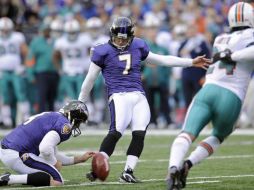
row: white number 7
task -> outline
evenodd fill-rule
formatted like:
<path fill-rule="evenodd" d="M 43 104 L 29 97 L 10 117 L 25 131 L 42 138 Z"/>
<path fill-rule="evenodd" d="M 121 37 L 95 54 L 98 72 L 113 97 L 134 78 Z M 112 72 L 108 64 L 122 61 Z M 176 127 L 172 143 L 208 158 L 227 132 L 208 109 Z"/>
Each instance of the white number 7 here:
<path fill-rule="evenodd" d="M 128 75 L 129 73 L 129 71 L 131 67 L 131 54 L 127 54 L 123 55 L 119 55 L 119 60 L 122 61 L 126 61 L 126 65 L 124 70 L 123 73 L 124 75 Z"/>

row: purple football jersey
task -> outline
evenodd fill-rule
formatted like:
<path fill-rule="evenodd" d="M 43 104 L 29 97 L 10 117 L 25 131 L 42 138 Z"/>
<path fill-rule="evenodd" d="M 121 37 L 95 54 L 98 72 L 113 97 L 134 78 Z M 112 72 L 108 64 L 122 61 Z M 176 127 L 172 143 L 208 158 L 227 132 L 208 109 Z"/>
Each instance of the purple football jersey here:
<path fill-rule="evenodd" d="M 109 43 L 101 44 L 92 48 L 91 55 L 91 61 L 93 62 L 101 68 L 103 77 L 104 77 L 108 92 L 108 96 L 111 96 L 113 93 L 124 92 L 141 91 L 143 94 L 144 92 L 141 80 L 141 61 L 145 60 L 149 52 L 149 48 L 145 41 L 139 38 L 134 38 L 130 46 L 126 50 L 122 51 L 114 47 Z"/>
<path fill-rule="evenodd" d="M 2 144 L 7 148 L 15 150 L 22 153 L 32 153 L 36 155 L 40 155 L 39 149 L 39 145 L 44 137 L 48 132 L 53 130 L 57 132 L 60 137 L 60 141 L 62 142 L 70 138 L 71 132 L 71 126 L 69 120 L 62 114 L 58 112 L 43 112 L 43 113 L 30 117 L 27 121 L 22 124 L 18 126 L 9 134 L 2 140 Z"/>

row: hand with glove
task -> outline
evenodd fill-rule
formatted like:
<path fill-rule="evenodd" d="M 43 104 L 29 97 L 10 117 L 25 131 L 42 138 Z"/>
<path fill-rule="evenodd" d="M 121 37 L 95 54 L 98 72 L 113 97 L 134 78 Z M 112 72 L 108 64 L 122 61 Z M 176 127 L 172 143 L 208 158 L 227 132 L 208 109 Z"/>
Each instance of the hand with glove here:
<path fill-rule="evenodd" d="M 232 60 L 231 55 L 232 53 L 230 49 L 225 49 L 225 50 L 218 52 L 214 54 L 212 59 L 212 63 L 214 63 L 221 60 L 222 61 L 224 61 L 228 63 L 236 63 Z"/>

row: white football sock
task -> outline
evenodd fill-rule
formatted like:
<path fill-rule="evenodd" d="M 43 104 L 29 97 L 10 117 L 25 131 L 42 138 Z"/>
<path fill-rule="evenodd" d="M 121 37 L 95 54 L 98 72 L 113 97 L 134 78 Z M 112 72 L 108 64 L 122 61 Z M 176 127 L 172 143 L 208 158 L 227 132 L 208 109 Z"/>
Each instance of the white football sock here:
<path fill-rule="evenodd" d="M 189 159 L 194 166 L 203 160 L 208 157 L 215 152 L 215 150 L 219 147 L 220 143 L 219 139 L 217 137 L 213 136 L 209 136 L 209 137 L 200 142 L 200 144 L 191 154 L 188 159 L 188 161 Z"/>
<path fill-rule="evenodd" d="M 16 175 L 11 174 L 9 177 L 8 185 L 9 183 L 9 185 L 14 184 L 27 184 L 27 180 L 28 174 L 24 174 Z"/>
<path fill-rule="evenodd" d="M 134 170 L 138 161 L 139 158 L 137 156 L 129 155 L 128 154 L 126 164 L 124 170 L 127 171 L 129 169 Z"/>
<path fill-rule="evenodd" d="M 181 133 L 181 134 L 177 136 L 173 143 L 171 147 L 170 157 L 169 164 L 169 168 L 173 167 L 174 166 L 180 169 L 182 162 L 185 157 L 185 156 L 189 149 L 192 142 L 192 141 L 189 135 L 185 133 Z"/>

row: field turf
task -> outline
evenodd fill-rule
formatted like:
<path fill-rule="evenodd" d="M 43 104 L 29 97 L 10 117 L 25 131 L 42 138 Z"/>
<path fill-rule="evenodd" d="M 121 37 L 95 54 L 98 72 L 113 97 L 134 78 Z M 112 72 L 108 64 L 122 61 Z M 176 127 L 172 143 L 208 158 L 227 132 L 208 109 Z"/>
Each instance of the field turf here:
<path fill-rule="evenodd" d="M 141 159 L 136 169 L 135 174 L 139 179 L 143 180 L 143 183 L 137 184 L 122 184 L 118 183 L 118 179 L 124 167 L 126 157 L 125 152 L 127 149 L 132 136 L 126 135 L 118 143 L 114 154 L 110 159 L 110 174 L 105 183 L 97 182 L 90 183 L 85 177 L 85 173 L 89 171 L 91 162 L 90 160 L 83 164 L 63 167 L 61 172 L 65 180 L 65 186 L 51 188 L 47 187 L 37 188 L 40 189 L 53 189 L 70 190 L 74 189 L 105 190 L 166 190 L 165 177 L 167 172 L 169 152 L 169 148 L 175 136 L 159 135 L 149 135 L 146 137 L 145 146 Z M 190 173 L 185 190 L 254 190 L 254 135 L 234 135 L 229 137 L 213 156 L 193 168 Z M 80 154 L 83 150 L 98 150 L 100 143 L 104 137 L 100 135 L 85 135 L 70 140 L 60 145 L 58 149 L 64 151 L 68 154 L 72 154 L 72 152 L 76 152 Z M 27 189 L 36 189 L 33 187 L 18 185 L 20 186 L 14 185 L 15 186 L 1 187 L 1 189 L 16 189 L 20 190 Z M 0 172 L 10 171 L 1 164 L 0 167 Z M 201 136 L 192 147 L 194 147 L 203 136 Z"/>

